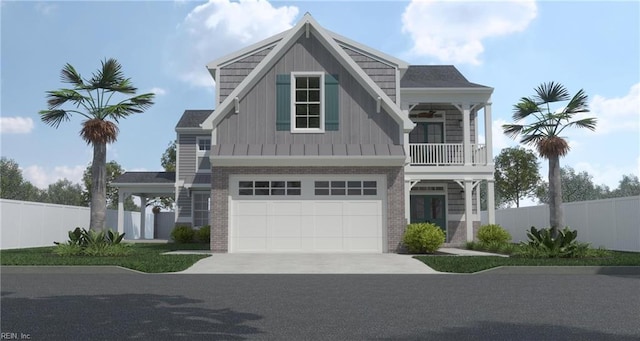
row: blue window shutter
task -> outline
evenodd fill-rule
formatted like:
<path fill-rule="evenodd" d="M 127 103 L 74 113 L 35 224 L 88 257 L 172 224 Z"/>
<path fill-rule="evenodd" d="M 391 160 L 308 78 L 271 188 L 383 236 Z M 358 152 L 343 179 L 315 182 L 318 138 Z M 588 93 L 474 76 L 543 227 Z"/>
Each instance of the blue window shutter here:
<path fill-rule="evenodd" d="M 334 75 L 326 74 L 325 77 L 325 131 L 339 131 L 339 92 L 338 75 Z"/>
<path fill-rule="evenodd" d="M 291 83 L 289 74 L 280 74 L 276 76 L 276 131 L 286 131 L 290 130 L 291 106 Z"/>

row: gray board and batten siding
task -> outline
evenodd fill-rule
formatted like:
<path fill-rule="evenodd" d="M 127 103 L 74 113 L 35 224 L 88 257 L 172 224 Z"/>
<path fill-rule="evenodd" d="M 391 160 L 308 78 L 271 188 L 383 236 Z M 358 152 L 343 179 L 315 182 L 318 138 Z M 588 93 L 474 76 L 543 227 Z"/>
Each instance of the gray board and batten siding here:
<path fill-rule="evenodd" d="M 220 103 L 222 103 L 226 98 L 264 58 L 274 47 L 269 47 L 258 51 L 253 54 L 233 62 L 220 68 L 220 78 L 217 83 L 219 87 Z M 348 47 L 341 46 L 344 50 L 381 89 L 395 102 L 396 100 L 396 77 L 397 69 L 393 66 L 384 63 Z"/>
<path fill-rule="evenodd" d="M 220 97 L 220 103 L 222 103 L 226 98 L 246 77 L 264 58 L 274 47 L 268 47 L 268 48 L 258 51 L 253 54 L 236 61 L 220 68 L 220 78 L 217 82 L 218 89 Z"/>
<path fill-rule="evenodd" d="M 239 99 L 239 114 L 235 114 L 233 108 L 229 111 L 217 127 L 217 144 L 395 144 L 400 145 L 399 127 L 397 122 L 383 110 L 376 112 L 377 102 L 368 92 L 315 37 L 306 38 L 302 36 L 249 91 L 245 97 Z M 293 134 L 289 131 L 276 131 L 276 76 L 296 72 L 321 72 L 337 76 L 339 84 L 339 127 L 337 131 L 327 131 L 321 134 Z"/>

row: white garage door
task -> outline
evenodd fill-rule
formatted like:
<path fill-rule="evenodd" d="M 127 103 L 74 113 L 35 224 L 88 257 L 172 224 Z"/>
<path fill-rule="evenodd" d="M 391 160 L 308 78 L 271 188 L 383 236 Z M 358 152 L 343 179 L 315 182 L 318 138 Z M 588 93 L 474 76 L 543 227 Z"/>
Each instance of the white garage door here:
<path fill-rule="evenodd" d="M 230 205 L 230 252 L 382 252 L 383 238 L 383 187 L 383 179 L 337 178 L 277 179 L 243 179 L 232 178 L 230 189 L 232 193 Z"/>

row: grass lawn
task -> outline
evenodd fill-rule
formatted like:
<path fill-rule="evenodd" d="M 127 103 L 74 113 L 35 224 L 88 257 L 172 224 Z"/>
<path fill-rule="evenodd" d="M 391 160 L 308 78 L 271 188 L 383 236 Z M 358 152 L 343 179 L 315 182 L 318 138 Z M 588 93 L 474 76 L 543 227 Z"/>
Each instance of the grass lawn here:
<path fill-rule="evenodd" d="M 161 255 L 161 253 L 178 250 L 209 250 L 209 244 L 179 244 L 175 243 L 159 244 L 150 244 L 140 243 L 131 245 L 133 250 L 131 254 L 126 256 L 112 257 L 68 256 L 60 256 L 53 253 L 54 247 L 47 247 L 7 250 L 0 251 L 0 265 L 109 265 L 120 266 L 144 272 L 151 273 L 172 272 L 185 270 L 199 260 L 208 256 L 206 255 Z"/>
<path fill-rule="evenodd" d="M 442 272 L 465 273 L 471 273 L 501 266 L 640 266 L 640 253 L 634 252 L 622 252 L 612 251 L 612 256 L 605 258 L 541 258 L 537 259 L 489 256 L 416 256 L 415 258 L 423 262 L 435 270 Z"/>

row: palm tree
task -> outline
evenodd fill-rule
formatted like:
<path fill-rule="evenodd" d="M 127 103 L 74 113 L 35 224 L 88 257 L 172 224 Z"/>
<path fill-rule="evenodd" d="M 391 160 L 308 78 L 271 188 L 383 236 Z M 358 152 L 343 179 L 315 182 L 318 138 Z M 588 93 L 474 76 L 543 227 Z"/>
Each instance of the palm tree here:
<path fill-rule="evenodd" d="M 565 138 L 560 135 L 568 127 L 586 128 L 593 131 L 597 122 L 596 118 L 585 118 L 573 120 L 575 115 L 579 113 L 589 112 L 588 105 L 588 97 L 582 89 L 572 97 L 563 85 L 553 82 L 540 84 L 535 90 L 536 94 L 532 97 L 523 97 L 514 107 L 512 118 L 516 124 L 507 124 L 502 126 L 505 134 L 514 139 L 520 135 L 520 143 L 534 146 L 537 150 L 541 157 L 548 159 L 549 163 L 549 193 L 550 225 L 553 237 L 557 234 L 557 229 L 563 227 L 563 220 L 560 164 L 559 159 L 570 151 L 570 147 Z M 568 101 L 567 105 L 560 110 L 552 111 L 549 103 Z M 518 124 L 516 123 L 532 117 L 533 121 L 529 124 Z"/>
<path fill-rule="evenodd" d="M 132 84 L 130 78 L 125 78 L 118 61 L 114 59 L 109 59 L 101 62 L 101 68 L 88 79 L 83 79 L 73 66 L 67 63 L 61 71 L 61 81 L 72 85 L 72 89 L 64 88 L 47 92 L 48 109 L 39 112 L 43 122 L 56 128 L 64 121 L 69 121 L 74 114 L 84 117 L 80 135 L 87 143 L 93 145 L 92 180 L 90 211 L 90 229 L 99 231 L 104 229 L 106 210 L 106 144 L 116 142 L 119 130 L 117 124 L 119 120 L 135 113 L 142 113 L 153 104 L 154 93 L 148 93 L 122 99 L 116 103 L 109 104 L 115 94 L 135 94 L 137 90 Z M 71 109 L 64 109 L 60 108 L 66 103 L 70 104 Z"/>

